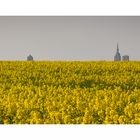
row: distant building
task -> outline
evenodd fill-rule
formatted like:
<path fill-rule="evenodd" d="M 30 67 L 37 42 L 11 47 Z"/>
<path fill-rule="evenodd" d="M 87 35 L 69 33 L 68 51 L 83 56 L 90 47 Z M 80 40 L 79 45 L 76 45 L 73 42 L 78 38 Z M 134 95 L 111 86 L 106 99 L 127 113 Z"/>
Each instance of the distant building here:
<path fill-rule="evenodd" d="M 122 55 L 122 60 L 125 61 L 129 61 L 129 56 L 128 55 L 124 55 L 123 57 Z"/>
<path fill-rule="evenodd" d="M 119 46 L 117 42 L 117 51 L 114 57 L 114 61 L 121 61 L 121 56 L 119 52 Z"/>
<path fill-rule="evenodd" d="M 27 61 L 33 61 L 33 56 L 29 55 L 27 58 Z"/>

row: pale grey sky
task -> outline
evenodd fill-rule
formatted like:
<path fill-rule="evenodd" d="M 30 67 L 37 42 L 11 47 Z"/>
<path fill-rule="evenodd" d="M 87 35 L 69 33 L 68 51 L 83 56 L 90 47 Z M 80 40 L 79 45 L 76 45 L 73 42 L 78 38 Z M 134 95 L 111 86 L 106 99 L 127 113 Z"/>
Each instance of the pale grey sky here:
<path fill-rule="evenodd" d="M 140 60 L 140 16 L 134 17 L 129 16 L 125 17 L 97 16 L 40 16 L 27 16 L 29 17 L 23 16 L 6 16 L 0 16 L 0 60 L 26 60 L 26 58 L 30 53 L 34 58 L 36 60 L 113 60 L 116 52 L 117 42 L 119 43 L 120 54 L 125 56 L 125 54 L 129 55 L 131 60 Z"/>

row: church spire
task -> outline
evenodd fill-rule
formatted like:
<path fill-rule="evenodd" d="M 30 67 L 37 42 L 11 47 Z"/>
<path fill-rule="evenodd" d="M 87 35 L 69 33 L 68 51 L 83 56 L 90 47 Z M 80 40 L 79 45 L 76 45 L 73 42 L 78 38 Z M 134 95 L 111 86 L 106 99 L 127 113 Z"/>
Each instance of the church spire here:
<path fill-rule="evenodd" d="M 117 51 L 114 57 L 114 61 L 121 61 L 121 56 L 119 52 L 119 44 L 117 42 Z"/>
<path fill-rule="evenodd" d="M 117 52 L 119 52 L 119 44 L 117 42 Z"/>

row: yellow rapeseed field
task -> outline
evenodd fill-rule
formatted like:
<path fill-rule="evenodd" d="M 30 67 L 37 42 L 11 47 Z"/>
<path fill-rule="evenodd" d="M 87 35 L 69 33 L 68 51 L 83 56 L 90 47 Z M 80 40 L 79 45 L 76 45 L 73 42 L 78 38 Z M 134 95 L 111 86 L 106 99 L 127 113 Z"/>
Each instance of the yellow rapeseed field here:
<path fill-rule="evenodd" d="M 98 62 L 73 62 L 69 62 L 35 61 L 31 62 L 19 61 L 0 61 L 0 123 L 3 124 L 140 124 L 140 62 L 104 62 L 106 61 Z"/>

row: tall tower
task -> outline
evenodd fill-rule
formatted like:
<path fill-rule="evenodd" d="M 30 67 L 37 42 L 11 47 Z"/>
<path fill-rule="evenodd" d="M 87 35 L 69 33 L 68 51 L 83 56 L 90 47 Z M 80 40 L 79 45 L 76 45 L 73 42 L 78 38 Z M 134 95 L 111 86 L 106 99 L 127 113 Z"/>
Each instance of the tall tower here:
<path fill-rule="evenodd" d="M 119 46 L 117 42 L 117 53 L 119 53 Z"/>
<path fill-rule="evenodd" d="M 114 57 L 114 61 L 121 61 L 121 56 L 119 52 L 119 46 L 117 42 L 117 51 Z"/>

